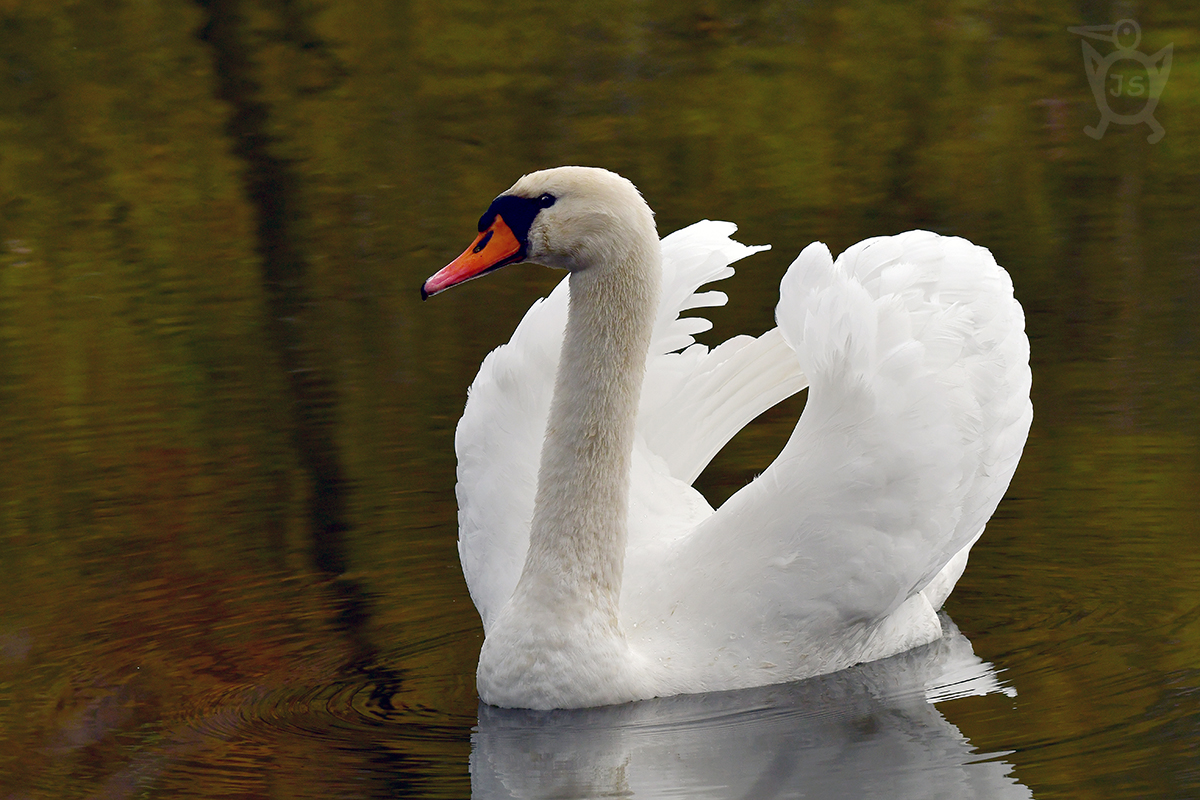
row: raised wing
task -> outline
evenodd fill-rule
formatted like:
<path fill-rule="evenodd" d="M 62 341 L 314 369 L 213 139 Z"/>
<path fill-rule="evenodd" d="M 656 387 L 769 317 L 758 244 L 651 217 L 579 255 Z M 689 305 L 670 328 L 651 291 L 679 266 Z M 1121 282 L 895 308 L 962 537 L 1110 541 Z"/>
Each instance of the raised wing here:
<path fill-rule="evenodd" d="M 769 247 L 743 245 L 729 238 L 737 229 L 731 222 L 702 221 L 663 238 L 664 289 L 639 410 L 638 429 L 648 450 L 664 461 L 671 477 L 690 485 L 721 448 L 750 421 L 775 404 L 806 387 L 805 376 L 777 328 L 759 337 L 737 336 L 711 350 L 695 342 L 693 335 L 711 328 L 711 322 L 701 317 L 681 317 L 681 312 L 726 304 L 728 296 L 718 291 L 698 292 L 701 285 L 733 276 L 732 263 Z"/>
<path fill-rule="evenodd" d="M 711 689 L 765 682 L 819 674 L 911 647 L 938 625 L 926 597 L 917 595 L 978 536 L 1011 479 L 1030 424 L 1028 349 L 1021 308 L 1013 298 L 1011 281 L 987 251 L 961 240 L 919 231 L 860 243 L 834 261 L 823 244 L 807 247 L 784 276 L 777 316 L 782 333 L 811 384 L 806 408 L 790 440 L 772 466 L 663 554 L 652 574 L 641 572 L 625 590 L 623 616 L 644 652 L 673 652 L 676 673 L 711 677 Z"/>

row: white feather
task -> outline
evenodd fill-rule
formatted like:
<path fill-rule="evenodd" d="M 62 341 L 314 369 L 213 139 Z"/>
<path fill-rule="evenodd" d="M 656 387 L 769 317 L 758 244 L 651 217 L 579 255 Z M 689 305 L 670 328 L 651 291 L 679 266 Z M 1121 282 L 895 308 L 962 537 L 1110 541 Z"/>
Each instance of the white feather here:
<path fill-rule="evenodd" d="M 677 693 L 736 688 L 798 679 L 881 658 L 936 639 L 942 632 L 935 613 L 964 569 L 968 552 L 998 504 L 1016 468 L 1032 418 L 1028 343 L 1010 279 L 986 250 L 961 239 L 918 231 L 860 242 L 834 260 L 825 245 L 809 245 L 782 279 L 776 328 L 757 338 L 738 336 L 711 350 L 693 341 L 708 321 L 681 313 L 726 302 L 725 294 L 699 288 L 733 274 L 732 263 L 759 250 L 730 240 L 736 226 L 706 220 L 662 239 L 662 282 L 637 415 L 629 472 L 628 525 L 616 644 L 563 646 L 551 678 L 557 685 L 487 689 L 485 701 L 534 706 L 586 705 Z M 487 356 L 474 382 L 456 436 L 461 559 L 466 579 L 489 637 L 521 578 L 534 510 L 540 459 L 568 311 L 567 279 L 549 297 L 534 304 L 508 342 Z M 748 421 L 808 385 L 807 406 L 786 446 L 771 467 L 714 511 L 690 485 L 716 452 Z M 521 627 L 522 647 L 553 649 L 538 632 L 559 622 L 535 617 L 506 622 L 505 638 Z M 570 685 L 594 680 L 569 665 L 587 657 L 626 660 L 620 671 L 593 678 L 605 688 Z"/>

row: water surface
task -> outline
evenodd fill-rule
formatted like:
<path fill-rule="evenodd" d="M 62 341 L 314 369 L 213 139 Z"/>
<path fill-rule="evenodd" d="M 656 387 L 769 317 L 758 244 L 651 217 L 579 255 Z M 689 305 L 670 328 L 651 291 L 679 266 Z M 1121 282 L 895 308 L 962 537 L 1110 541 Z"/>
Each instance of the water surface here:
<path fill-rule="evenodd" d="M 1200 321 L 1200 73 L 1200 12 L 1189 3 L 1069 7 L 713 2 L 689 10 L 666 3 L 512 4 L 215 0 L 51 4 L 0 0 L 0 795 L 8 797 L 295 797 L 768 796 L 1184 798 L 1200 795 Z M 911 655 L 792 686 L 546 716 L 479 708 L 472 677 L 482 633 L 456 563 L 453 430 L 476 366 L 559 276 L 519 266 L 420 304 L 419 282 L 463 249 L 487 203 L 524 171 L 564 163 L 605 165 L 634 179 L 657 212 L 662 233 L 704 217 L 737 221 L 742 241 L 775 247 L 740 264 L 706 342 L 769 328 L 779 279 L 794 253 L 818 238 L 837 252 L 864 237 L 923 227 L 983 243 L 1012 274 L 1032 338 L 1035 420 L 1021 468 L 946 609 L 963 636 Z M 1073 27 L 1134 16 L 1142 27 L 1141 53 L 1173 45 L 1173 68 L 1155 113 L 1167 135 L 1150 145 L 1148 126 L 1112 125 L 1099 141 L 1082 132 L 1100 119 Z M 793 398 L 732 442 L 700 480 L 718 502 L 771 461 L 804 402 Z"/>

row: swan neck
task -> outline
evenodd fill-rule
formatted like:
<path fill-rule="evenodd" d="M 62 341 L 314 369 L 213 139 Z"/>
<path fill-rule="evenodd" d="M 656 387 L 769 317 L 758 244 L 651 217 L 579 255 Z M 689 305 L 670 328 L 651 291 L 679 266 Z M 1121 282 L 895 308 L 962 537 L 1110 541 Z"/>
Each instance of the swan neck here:
<path fill-rule="evenodd" d="M 560 609 L 576 606 L 609 615 L 615 625 L 624 561 L 630 466 L 637 411 L 658 298 L 662 262 L 656 235 L 616 263 L 594 266 L 571 273 L 569 311 L 542 455 L 528 553 L 519 588 L 538 593 L 542 603 L 553 603 Z"/>

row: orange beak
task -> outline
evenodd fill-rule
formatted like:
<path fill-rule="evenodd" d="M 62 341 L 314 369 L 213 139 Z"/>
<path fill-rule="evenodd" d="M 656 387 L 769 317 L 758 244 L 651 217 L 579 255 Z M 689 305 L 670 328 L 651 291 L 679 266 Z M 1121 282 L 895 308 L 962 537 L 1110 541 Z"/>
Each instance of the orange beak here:
<path fill-rule="evenodd" d="M 502 217 L 497 213 L 491 225 L 479 234 L 473 243 L 458 257 L 427 280 L 421 290 L 423 300 L 456 285 L 478 277 L 508 264 L 521 260 L 524 256 L 523 247 Z"/>

